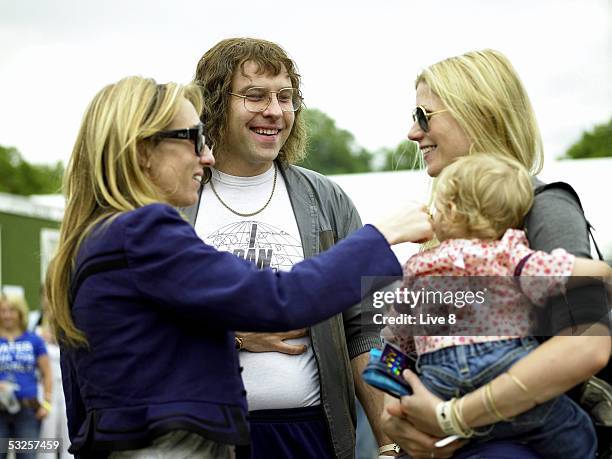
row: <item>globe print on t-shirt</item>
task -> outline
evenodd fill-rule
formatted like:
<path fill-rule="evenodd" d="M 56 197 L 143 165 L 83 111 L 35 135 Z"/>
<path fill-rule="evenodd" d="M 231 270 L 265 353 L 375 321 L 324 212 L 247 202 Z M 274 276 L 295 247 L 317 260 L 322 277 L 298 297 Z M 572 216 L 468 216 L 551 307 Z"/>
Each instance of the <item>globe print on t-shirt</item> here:
<path fill-rule="evenodd" d="M 253 262 L 259 268 L 269 267 L 275 270 L 289 270 L 296 263 L 303 259 L 301 243 L 287 232 L 268 224 L 257 221 L 243 221 L 229 224 L 211 233 L 205 237 L 205 242 L 220 250 L 225 250 L 241 258 Z"/>

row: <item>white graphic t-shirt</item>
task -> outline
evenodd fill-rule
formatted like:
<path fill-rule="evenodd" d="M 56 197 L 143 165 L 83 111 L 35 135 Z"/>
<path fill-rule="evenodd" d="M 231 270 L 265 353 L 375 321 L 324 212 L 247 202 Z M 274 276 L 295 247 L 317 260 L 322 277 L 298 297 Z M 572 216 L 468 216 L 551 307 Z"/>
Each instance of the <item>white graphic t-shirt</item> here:
<path fill-rule="evenodd" d="M 214 194 L 210 185 L 206 184 L 201 198 L 195 230 L 204 241 L 220 250 L 228 251 L 239 257 L 253 262 L 260 268 L 269 268 L 277 270 L 287 270 L 304 258 L 303 249 L 296 221 L 282 175 L 278 170 L 275 189 L 270 202 L 264 210 L 250 217 L 242 217 L 229 211 Z M 300 355 L 289 355 L 276 352 L 255 353 L 244 351 L 239 352 L 241 364 L 244 368 L 242 375 L 247 393 L 247 399 L 250 410 L 272 409 L 284 409 L 320 405 L 320 392 L 318 370 L 309 336 L 285 341 L 290 344 L 305 344 L 308 350 Z M 275 171 L 274 167 L 260 175 L 252 177 L 239 177 L 228 175 L 213 169 L 212 180 L 218 195 L 228 206 L 240 213 L 250 213 L 262 208 L 271 196 Z"/>

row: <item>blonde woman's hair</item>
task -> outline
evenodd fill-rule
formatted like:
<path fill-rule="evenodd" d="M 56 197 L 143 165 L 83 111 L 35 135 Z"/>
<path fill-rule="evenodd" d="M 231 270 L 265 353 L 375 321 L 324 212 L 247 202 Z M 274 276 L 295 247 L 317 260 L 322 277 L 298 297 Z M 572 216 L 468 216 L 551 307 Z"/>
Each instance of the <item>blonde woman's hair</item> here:
<path fill-rule="evenodd" d="M 443 169 L 438 179 L 435 207 L 440 214 L 440 225 L 444 230 L 445 238 L 499 239 L 508 228 L 519 229 L 523 227 L 525 217 L 532 206 L 534 195 L 530 175 L 522 164 L 515 160 L 502 156 L 484 153 L 461 157 Z"/>
<path fill-rule="evenodd" d="M 24 297 L 20 295 L 7 295 L 4 301 L 7 305 L 17 312 L 19 317 L 19 326 L 21 333 L 28 329 L 29 312 L 29 308 L 27 303 Z"/>
<path fill-rule="evenodd" d="M 416 79 L 416 84 L 425 83 L 442 101 L 449 112 L 457 121 L 468 137 L 471 143 L 470 151 L 465 154 L 480 153 L 489 153 L 515 159 L 519 162 L 533 175 L 537 175 L 543 166 L 543 149 L 541 137 L 533 109 L 526 91 L 518 75 L 507 57 L 498 51 L 487 49 L 480 51 L 472 51 L 459 56 L 451 57 L 434 64 L 424 70 Z"/>
<path fill-rule="evenodd" d="M 70 310 L 70 280 L 80 245 L 94 227 L 101 221 L 152 203 L 165 201 L 165 195 L 150 179 L 143 169 L 149 150 L 156 142 L 152 136 L 168 127 L 179 111 L 184 97 L 193 104 L 197 112 L 202 111 L 202 99 L 199 89 L 193 85 L 183 86 L 174 83 L 158 84 L 153 80 L 140 77 L 128 77 L 105 87 L 97 94 L 87 108 L 64 176 L 63 189 L 67 202 L 60 230 L 60 240 L 57 253 L 49 267 L 46 283 L 46 291 L 48 296 L 51 327 L 60 341 L 72 346 L 82 346 L 87 344 L 86 337 L 74 324 Z"/>

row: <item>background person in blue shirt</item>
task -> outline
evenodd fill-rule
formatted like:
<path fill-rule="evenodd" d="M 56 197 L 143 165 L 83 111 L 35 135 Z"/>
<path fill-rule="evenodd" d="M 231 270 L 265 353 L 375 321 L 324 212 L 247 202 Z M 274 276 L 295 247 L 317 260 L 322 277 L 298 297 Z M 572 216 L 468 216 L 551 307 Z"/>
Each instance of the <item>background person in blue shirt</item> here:
<path fill-rule="evenodd" d="M 10 400 L 10 391 L 14 391 L 19 406 L 9 403 L 0 407 L 0 438 L 35 439 L 39 436 L 41 422 L 48 414 L 52 380 L 49 362 L 44 342 L 40 337 L 27 330 L 28 310 L 25 300 L 19 297 L 9 297 L 5 300 L 0 299 L 0 390 L 7 396 L 2 399 Z M 37 369 L 40 374 L 44 391 L 44 400 L 40 403 L 38 399 L 38 390 Z M 17 453 L 17 458 L 35 457 L 35 454 Z M 0 457 L 5 457 L 4 453 L 0 453 Z"/>

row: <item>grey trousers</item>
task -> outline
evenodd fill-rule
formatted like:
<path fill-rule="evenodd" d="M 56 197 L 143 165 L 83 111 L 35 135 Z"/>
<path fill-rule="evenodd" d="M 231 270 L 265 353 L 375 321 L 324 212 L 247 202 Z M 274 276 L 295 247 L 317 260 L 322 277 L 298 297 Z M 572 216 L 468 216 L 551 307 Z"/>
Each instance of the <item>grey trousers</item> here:
<path fill-rule="evenodd" d="M 222 459 L 235 459 L 234 446 L 218 443 L 208 440 L 197 434 L 187 431 L 177 430 L 156 438 L 151 446 L 142 449 L 113 452 L 108 459 Z"/>

